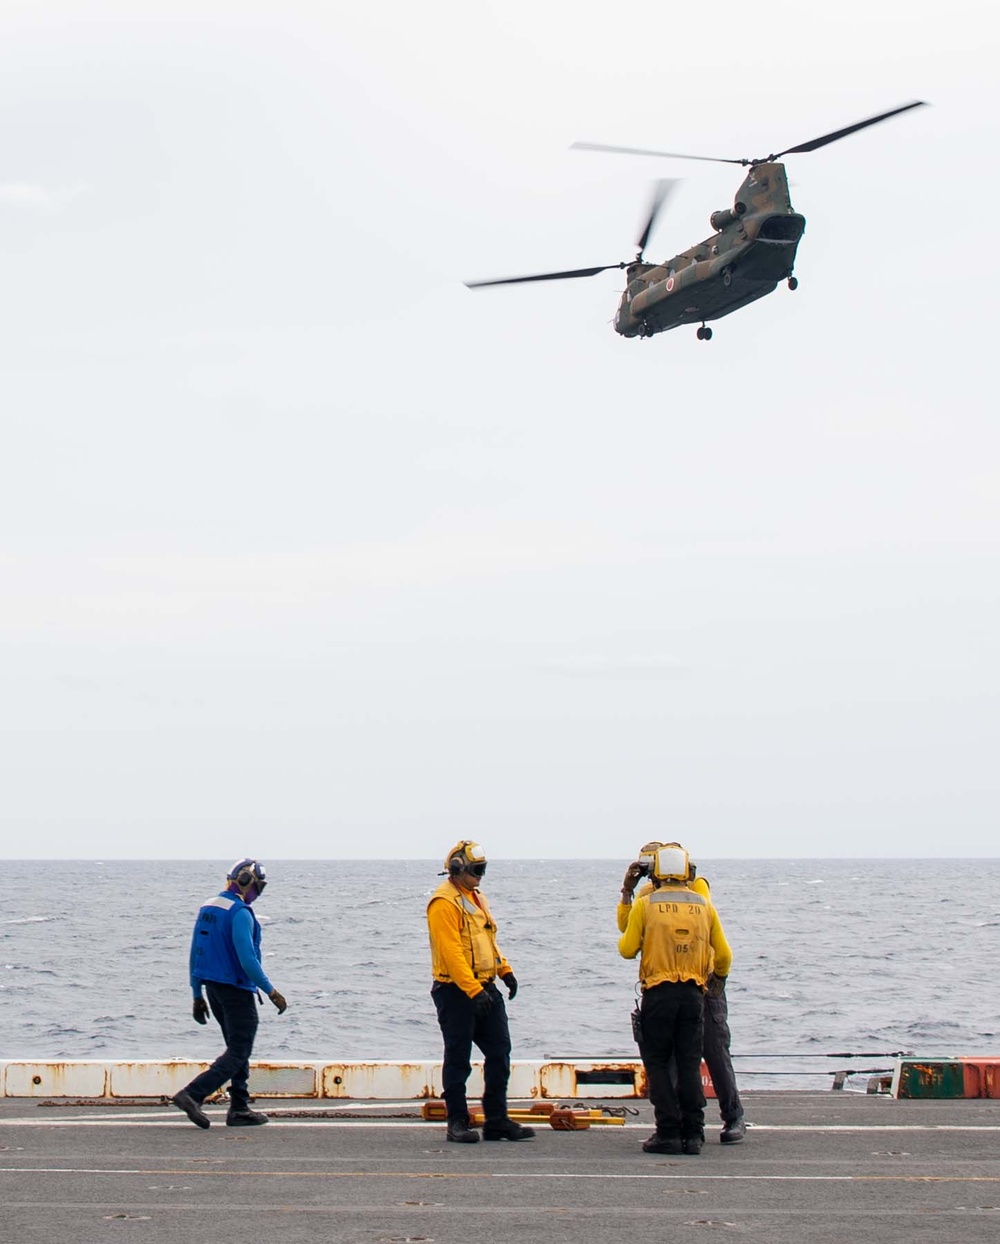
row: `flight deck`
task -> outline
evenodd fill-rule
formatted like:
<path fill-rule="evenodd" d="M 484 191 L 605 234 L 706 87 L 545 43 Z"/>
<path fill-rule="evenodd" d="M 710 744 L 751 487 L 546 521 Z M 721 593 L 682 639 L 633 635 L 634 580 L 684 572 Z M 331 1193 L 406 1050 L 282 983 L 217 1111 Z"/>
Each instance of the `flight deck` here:
<path fill-rule="evenodd" d="M 1000 1099 L 908 1100 L 860 1093 L 762 1091 L 744 1094 L 750 1131 L 744 1144 L 720 1146 L 714 1102 L 707 1105 L 707 1142 L 700 1157 L 646 1155 L 639 1146 L 653 1128 L 648 1101 L 632 1101 L 625 1125 L 556 1132 L 542 1122 L 533 1141 L 448 1145 L 443 1124 L 422 1120 L 420 1103 L 411 1100 L 312 1102 L 257 1099 L 255 1108 L 270 1114 L 266 1127 L 226 1128 L 224 1104 L 207 1106 L 212 1127 L 201 1131 L 170 1105 L 0 1099 L 0 1183 L 4 1240 L 163 1244 L 234 1236 L 249 1241 L 324 1241 L 330 1244 L 467 1244 L 471 1240 L 589 1244 L 631 1238 L 737 1239 L 775 1244 L 838 1244 L 865 1239 L 887 1244 L 994 1242 L 1000 1235 Z"/>

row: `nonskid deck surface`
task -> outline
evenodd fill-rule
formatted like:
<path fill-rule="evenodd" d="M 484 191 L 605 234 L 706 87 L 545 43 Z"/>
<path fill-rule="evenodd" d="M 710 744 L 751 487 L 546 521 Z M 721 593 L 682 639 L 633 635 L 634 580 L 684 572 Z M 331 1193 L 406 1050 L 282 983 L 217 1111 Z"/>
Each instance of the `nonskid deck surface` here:
<path fill-rule="evenodd" d="M 842 1093 L 751 1092 L 745 1095 L 750 1134 L 741 1146 L 721 1146 L 715 1102 L 708 1103 L 708 1141 L 700 1157 L 649 1156 L 639 1147 L 652 1128 L 650 1106 L 642 1100 L 627 1125 L 561 1133 L 542 1126 L 532 1142 L 446 1144 L 443 1125 L 418 1119 L 419 1103 L 260 1101 L 255 1108 L 278 1112 L 265 1128 L 225 1128 L 223 1107 L 208 1107 L 213 1127 L 201 1132 L 172 1107 L 57 1105 L 14 1099 L 0 1101 L 0 1189 L 5 1237 L 15 1242 L 69 1240 L 82 1244 L 140 1240 L 152 1244 L 211 1239 L 236 1231 L 245 1240 L 460 1244 L 488 1236 L 493 1244 L 572 1240 L 576 1244 L 601 1244 L 640 1231 L 662 1239 L 679 1230 L 689 1239 L 726 1237 L 777 1244 L 836 1244 L 875 1237 L 880 1243 L 995 1241 L 1000 1235 L 1000 1100 L 910 1101 Z"/>

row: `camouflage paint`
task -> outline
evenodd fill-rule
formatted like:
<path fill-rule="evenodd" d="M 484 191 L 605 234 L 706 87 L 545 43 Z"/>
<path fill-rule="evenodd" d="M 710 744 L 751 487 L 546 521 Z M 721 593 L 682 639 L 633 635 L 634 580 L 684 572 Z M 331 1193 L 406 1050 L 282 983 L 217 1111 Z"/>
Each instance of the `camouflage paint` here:
<path fill-rule="evenodd" d="M 626 337 L 649 336 L 687 324 L 702 324 L 729 314 L 773 291 L 779 282 L 792 276 L 798 246 L 805 229 L 805 218 L 792 208 L 784 164 L 762 162 L 753 166 L 737 192 L 732 208 L 713 213 L 710 221 L 716 233 L 662 264 L 633 263 L 627 267 L 628 283 L 613 321 L 616 332 Z"/>

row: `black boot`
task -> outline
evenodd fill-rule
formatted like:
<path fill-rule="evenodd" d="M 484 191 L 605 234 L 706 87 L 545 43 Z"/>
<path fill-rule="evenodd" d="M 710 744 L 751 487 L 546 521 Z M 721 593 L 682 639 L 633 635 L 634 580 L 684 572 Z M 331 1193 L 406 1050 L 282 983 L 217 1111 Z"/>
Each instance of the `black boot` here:
<path fill-rule="evenodd" d="M 484 1126 L 483 1136 L 485 1140 L 490 1141 L 504 1140 L 517 1141 L 531 1139 L 536 1135 L 534 1130 L 508 1118 L 503 1118 L 494 1120 L 487 1120 Z"/>
<path fill-rule="evenodd" d="M 449 1118 L 447 1122 L 447 1141 L 459 1143 L 477 1143 L 480 1139 L 480 1133 L 470 1126 L 468 1116 L 456 1118 Z"/>
<path fill-rule="evenodd" d="M 682 1143 L 680 1137 L 676 1135 L 664 1135 L 654 1132 L 642 1145 L 643 1151 L 648 1153 L 672 1155 L 682 1154 Z"/>
<path fill-rule="evenodd" d="M 186 1114 L 189 1119 L 199 1127 L 205 1129 L 210 1128 L 210 1120 L 201 1108 L 201 1104 L 194 1099 L 188 1091 L 182 1090 L 170 1099 L 172 1103 Z"/>
<path fill-rule="evenodd" d="M 726 1121 L 720 1135 L 720 1142 L 726 1144 L 733 1144 L 742 1142 L 745 1138 L 746 1134 L 746 1126 L 744 1118 L 741 1114 L 735 1119 Z"/>
<path fill-rule="evenodd" d="M 231 1127 L 238 1126 L 256 1126 L 267 1124 L 269 1120 L 267 1115 L 253 1110 L 248 1107 L 237 1109 L 231 1107 L 227 1113 L 226 1125 Z"/>

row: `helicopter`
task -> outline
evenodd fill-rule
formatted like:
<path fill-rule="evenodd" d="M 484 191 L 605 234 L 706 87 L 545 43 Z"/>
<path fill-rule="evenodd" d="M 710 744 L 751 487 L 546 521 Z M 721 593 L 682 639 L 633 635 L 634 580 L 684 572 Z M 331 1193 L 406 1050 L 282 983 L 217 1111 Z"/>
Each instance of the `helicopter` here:
<path fill-rule="evenodd" d="M 645 263 L 644 251 L 658 215 L 676 182 L 665 179 L 656 183 L 648 219 L 638 239 L 636 259 L 607 265 L 493 280 L 464 282 L 468 288 L 589 277 L 613 269 L 626 269 L 627 283 L 613 321 L 616 332 L 625 337 L 647 338 L 683 325 L 698 323 L 697 339 L 710 341 L 714 333 L 707 322 L 724 317 L 774 291 L 783 279 L 792 291 L 799 283 L 793 273 L 796 255 L 807 221 L 793 209 L 782 156 L 810 152 L 911 109 L 925 105 L 925 101 L 914 101 L 762 158 L 722 158 L 582 142 L 572 144 L 575 149 L 736 164 L 750 169 L 735 196 L 732 207 L 711 213 L 712 236 L 661 264 Z"/>

